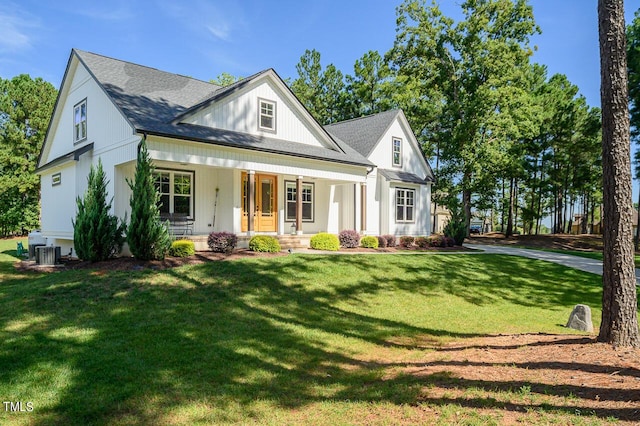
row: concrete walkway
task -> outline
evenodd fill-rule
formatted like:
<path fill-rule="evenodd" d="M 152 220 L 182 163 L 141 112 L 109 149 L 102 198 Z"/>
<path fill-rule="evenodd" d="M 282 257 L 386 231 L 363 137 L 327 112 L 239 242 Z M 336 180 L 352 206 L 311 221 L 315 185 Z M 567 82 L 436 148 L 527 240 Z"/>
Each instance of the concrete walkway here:
<path fill-rule="evenodd" d="M 559 253 L 528 249 L 518 248 L 506 246 L 494 245 L 472 244 L 465 244 L 465 247 L 481 251 L 491 254 L 501 254 L 525 257 L 542 260 L 559 264 L 568 267 L 599 275 L 603 275 L 603 262 L 599 260 Z M 636 269 L 636 281 L 640 286 L 640 269 Z"/>

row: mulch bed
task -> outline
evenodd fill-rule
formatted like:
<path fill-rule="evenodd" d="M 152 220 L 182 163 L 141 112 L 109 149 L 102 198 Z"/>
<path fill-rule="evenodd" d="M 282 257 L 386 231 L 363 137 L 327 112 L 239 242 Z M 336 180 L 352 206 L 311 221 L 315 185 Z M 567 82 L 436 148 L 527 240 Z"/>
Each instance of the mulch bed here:
<path fill-rule="evenodd" d="M 67 270 L 90 269 L 108 271 L 139 270 L 147 269 L 160 270 L 187 265 L 192 265 L 215 261 L 225 261 L 246 258 L 270 258 L 290 255 L 287 251 L 276 253 L 268 253 L 256 252 L 245 249 L 237 249 L 228 254 L 208 251 L 201 251 L 192 256 L 184 258 L 167 256 L 164 260 L 146 261 L 138 260 L 132 257 L 119 257 L 104 261 L 94 262 L 63 258 L 62 263 L 54 266 L 36 265 L 34 261 L 22 261 L 15 264 L 17 269 L 23 271 L 56 272 Z M 359 247 L 351 249 L 342 249 L 335 253 L 350 253 L 354 254 L 369 253 L 382 253 L 423 252 L 455 252 L 471 250 L 463 247 L 432 248 L 424 249 L 407 249 L 398 247 L 394 248 L 371 249 Z M 306 250 L 295 250 L 298 253 L 318 254 L 313 249 Z"/>

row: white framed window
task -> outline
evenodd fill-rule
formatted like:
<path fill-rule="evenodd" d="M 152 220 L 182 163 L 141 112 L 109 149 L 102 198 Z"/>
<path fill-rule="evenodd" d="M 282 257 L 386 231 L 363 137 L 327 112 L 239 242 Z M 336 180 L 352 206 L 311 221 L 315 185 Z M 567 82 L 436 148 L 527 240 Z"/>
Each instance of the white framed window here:
<path fill-rule="evenodd" d="M 396 188 L 396 222 L 402 223 L 413 222 L 415 221 L 415 215 L 414 217 L 415 207 L 415 190 L 406 188 Z"/>
<path fill-rule="evenodd" d="M 393 166 L 401 167 L 402 165 L 402 139 L 393 136 L 392 141 L 392 162 Z"/>
<path fill-rule="evenodd" d="M 85 99 L 79 103 L 74 106 L 74 143 L 81 142 L 87 138 L 87 100 Z"/>
<path fill-rule="evenodd" d="M 170 214 L 194 218 L 194 190 L 193 186 L 194 178 L 194 173 L 186 171 L 156 170 L 154 177 L 155 186 L 160 195 L 159 207 L 161 215 L 168 215 Z"/>
<path fill-rule="evenodd" d="M 259 129 L 274 132 L 276 131 L 276 103 L 274 102 L 262 99 L 259 99 L 259 112 L 258 110 Z"/>
<path fill-rule="evenodd" d="M 302 222 L 314 222 L 314 183 L 306 183 L 302 182 Z M 286 199 L 285 201 L 286 205 L 286 221 L 296 221 L 296 201 L 297 197 L 296 182 L 290 181 L 285 181 L 285 185 L 286 191 L 285 195 Z"/>

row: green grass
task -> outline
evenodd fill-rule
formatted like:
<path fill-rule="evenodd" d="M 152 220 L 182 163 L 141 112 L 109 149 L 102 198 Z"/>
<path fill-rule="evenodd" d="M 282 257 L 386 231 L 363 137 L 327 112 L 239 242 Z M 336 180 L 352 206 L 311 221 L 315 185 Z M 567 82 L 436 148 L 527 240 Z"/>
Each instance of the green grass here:
<path fill-rule="evenodd" d="M 371 362 L 383 353 L 390 358 L 420 360 L 420 354 L 446 341 L 489 334 L 530 332 L 567 333 L 562 327 L 575 303 L 590 304 L 596 322 L 600 317 L 600 277 L 531 259 L 490 255 L 413 255 L 293 256 L 210 263 L 161 271 L 94 272 L 82 270 L 47 273 L 16 272 L 13 266 L 16 240 L 0 240 L 0 395 L 4 401 L 33 402 L 34 411 L 29 413 L 5 413 L 0 405 L 0 424 L 211 424 L 238 423 L 279 424 L 421 423 L 423 409 L 436 410 L 440 424 L 500 424 L 502 402 L 486 402 L 493 411 L 478 410 L 477 403 L 464 405 L 465 399 L 450 401 L 446 398 L 430 400 L 424 395 L 430 382 L 407 374 L 391 374 L 387 365 Z M 544 425 L 559 414 L 562 423 L 573 421 L 571 412 L 555 405 L 537 416 Z M 523 400 L 523 390 L 518 387 L 510 391 Z"/>

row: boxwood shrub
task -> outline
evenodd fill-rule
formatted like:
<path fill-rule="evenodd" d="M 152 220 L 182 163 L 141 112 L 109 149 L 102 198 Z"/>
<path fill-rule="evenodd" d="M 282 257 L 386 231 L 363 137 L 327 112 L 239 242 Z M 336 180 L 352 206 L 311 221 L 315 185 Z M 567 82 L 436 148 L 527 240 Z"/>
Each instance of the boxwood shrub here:
<path fill-rule="evenodd" d="M 188 257 L 195 254 L 195 246 L 193 241 L 187 240 L 177 240 L 172 242 L 169 251 L 169 255 L 177 257 Z"/>
<path fill-rule="evenodd" d="M 373 236 L 364 236 L 363 238 L 362 236 L 360 243 L 362 247 L 367 248 L 373 248 L 375 249 L 379 247 L 379 242 L 377 237 Z"/>
<path fill-rule="evenodd" d="M 379 248 L 383 248 L 387 247 L 387 241 L 384 236 L 379 236 L 377 237 L 378 241 L 378 246 Z"/>
<path fill-rule="evenodd" d="M 312 237 L 310 241 L 310 245 L 312 249 L 321 250 L 335 251 L 339 250 L 340 246 L 340 242 L 337 236 L 332 234 L 324 233 L 318 233 Z"/>
<path fill-rule="evenodd" d="M 416 246 L 423 249 L 427 248 L 431 246 L 431 242 L 429 238 L 427 237 L 421 236 L 415 238 L 414 242 Z"/>
<path fill-rule="evenodd" d="M 251 238 L 249 242 L 249 250 L 257 252 L 267 252 L 271 253 L 280 252 L 281 248 L 279 241 L 275 237 L 266 235 L 258 235 Z"/>

